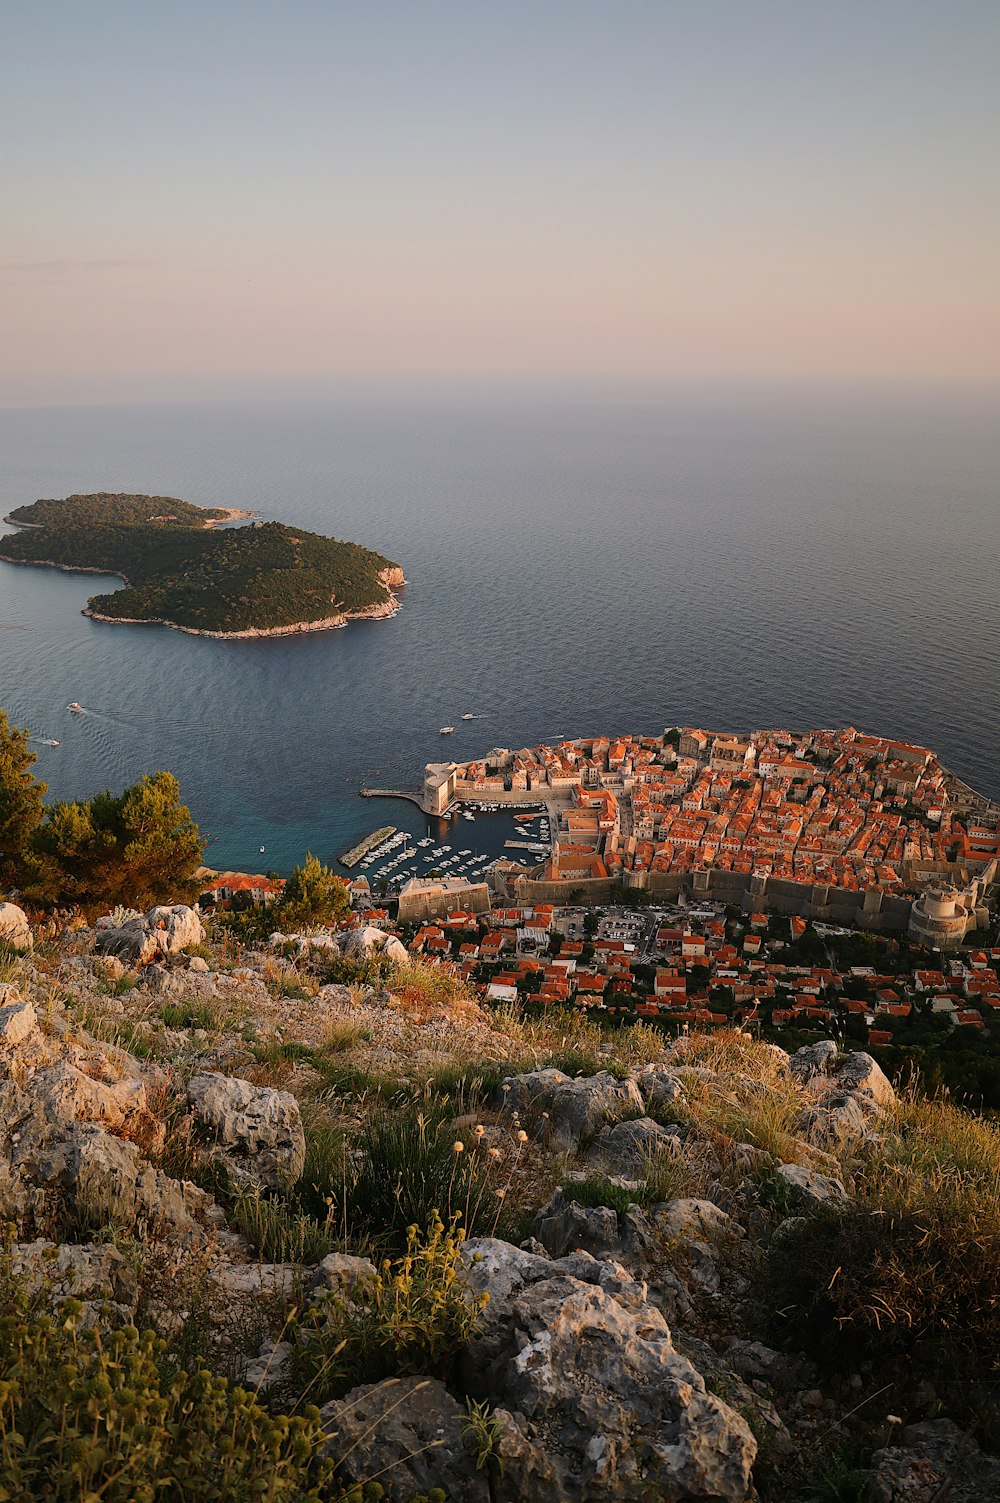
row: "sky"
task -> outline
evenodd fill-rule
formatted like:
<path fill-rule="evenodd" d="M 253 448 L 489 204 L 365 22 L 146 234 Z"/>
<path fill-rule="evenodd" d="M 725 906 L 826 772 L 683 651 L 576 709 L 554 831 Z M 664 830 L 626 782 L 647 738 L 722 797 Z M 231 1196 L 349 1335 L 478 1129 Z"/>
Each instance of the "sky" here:
<path fill-rule="evenodd" d="M 548 380 L 892 382 L 996 386 L 1000 376 L 1000 2 L 988 0 L 355 0 L 0 0 L 0 405 L 319 394 L 344 381 Z"/>

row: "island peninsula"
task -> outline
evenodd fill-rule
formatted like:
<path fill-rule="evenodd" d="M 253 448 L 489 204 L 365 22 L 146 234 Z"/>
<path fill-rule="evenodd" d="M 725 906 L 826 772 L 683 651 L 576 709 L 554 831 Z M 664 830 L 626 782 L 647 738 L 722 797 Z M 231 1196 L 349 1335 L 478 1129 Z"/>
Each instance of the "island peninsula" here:
<path fill-rule="evenodd" d="M 164 624 L 192 634 L 229 638 L 281 635 L 339 627 L 352 619 L 386 617 L 399 609 L 393 588 L 405 583 L 401 569 L 390 560 L 359 545 L 278 523 L 257 521 L 250 512 L 232 508 L 202 508 L 172 497 L 98 493 L 37 502 L 16 509 L 4 520 L 24 530 L 0 539 L 0 561 L 120 576 L 125 589 L 91 597 L 84 613 L 101 622 Z M 225 529 L 220 523 L 245 519 L 250 525 Z"/>

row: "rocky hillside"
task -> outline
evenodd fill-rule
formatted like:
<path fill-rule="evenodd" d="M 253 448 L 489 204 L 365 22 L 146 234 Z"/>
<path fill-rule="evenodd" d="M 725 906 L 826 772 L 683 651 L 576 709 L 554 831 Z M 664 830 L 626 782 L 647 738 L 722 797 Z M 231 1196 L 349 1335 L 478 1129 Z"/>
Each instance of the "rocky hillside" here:
<path fill-rule="evenodd" d="M 242 953 L 186 907 L 122 914 L 42 940 L 11 904 L 0 905 L 0 1214 L 9 1228 L 0 1275 L 0 1498 L 445 1498 L 451 1503 L 632 1500 L 974 1500 L 1000 1497 L 997 1337 L 1000 1326 L 1000 1157 L 995 1129 L 951 1105 L 896 1090 L 869 1056 L 824 1043 L 791 1055 L 739 1033 L 669 1039 L 642 1025 L 604 1033 L 587 1017 L 484 1012 L 449 978 L 388 950 L 379 931 L 276 937 L 265 952 Z"/>

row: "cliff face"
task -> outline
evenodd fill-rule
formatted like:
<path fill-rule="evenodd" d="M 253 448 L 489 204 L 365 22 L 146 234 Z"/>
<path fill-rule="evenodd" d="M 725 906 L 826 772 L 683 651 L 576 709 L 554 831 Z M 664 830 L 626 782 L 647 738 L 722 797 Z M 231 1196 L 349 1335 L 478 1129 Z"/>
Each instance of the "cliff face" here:
<path fill-rule="evenodd" d="M 55 1305 L 72 1294 L 98 1326 L 151 1325 L 181 1349 L 199 1322 L 197 1360 L 249 1382 L 278 1413 L 310 1397 L 321 1403 L 325 1444 L 347 1482 L 379 1476 L 400 1500 L 443 1487 L 449 1500 L 730 1500 L 812 1497 L 818 1457 L 838 1466 L 848 1450 L 872 1498 L 924 1498 L 948 1481 L 955 1499 L 991 1496 L 1000 1468 L 967 1431 L 961 1391 L 941 1344 L 930 1368 L 881 1305 L 882 1329 L 847 1299 L 824 1313 L 863 1255 L 868 1303 L 886 1300 L 877 1271 L 891 1251 L 895 1281 L 918 1280 L 919 1243 L 878 1241 L 886 1223 L 905 1224 L 904 1191 L 919 1200 L 914 1164 L 934 1160 L 952 1220 L 976 1202 L 978 1243 L 988 1261 L 997 1229 L 978 1190 L 1000 1166 L 993 1130 L 947 1108 L 901 1100 L 873 1060 L 825 1041 L 793 1054 L 735 1033 L 670 1040 L 642 1026 L 605 1035 L 584 1018 L 537 1020 L 487 1013 L 438 973 L 322 935 L 276 937 L 268 951 L 240 955 L 188 908 L 166 909 L 78 930 L 4 965 L 0 999 L 0 1215 L 15 1228 L 6 1271 Z M 406 1336 L 377 1326 L 377 1263 L 405 1250 L 408 1224 L 420 1225 Z M 986 1321 L 957 1287 L 923 1322 Z M 940 1233 L 927 1205 L 920 1224 L 924 1242 Z M 946 1190 L 944 1153 L 964 1155 Z M 431 1321 L 434 1339 L 414 1344 L 412 1327 Z M 987 1414 L 993 1397 L 982 1376 L 976 1406 Z M 893 1215 L 873 1217 L 876 1187 Z M 8 937 L 27 932 L 8 907 Z M 361 1330 L 367 1356 L 350 1365 Z M 316 1347 L 338 1359 L 316 1369 Z M 825 1250 L 840 1264 L 819 1275 Z"/>

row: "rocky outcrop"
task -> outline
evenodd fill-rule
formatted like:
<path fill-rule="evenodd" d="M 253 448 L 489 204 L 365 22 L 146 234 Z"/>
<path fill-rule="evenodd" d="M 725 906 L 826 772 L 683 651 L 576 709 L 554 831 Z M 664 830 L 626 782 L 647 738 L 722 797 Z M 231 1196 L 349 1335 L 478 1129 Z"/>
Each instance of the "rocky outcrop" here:
<path fill-rule="evenodd" d="M 387 934 L 374 926 L 369 925 L 350 930 L 339 939 L 345 956 L 356 958 L 383 957 L 395 964 L 405 964 L 409 958 L 405 947 L 396 935 Z"/>
<path fill-rule="evenodd" d="M 14 988 L 5 988 L 4 1005 L 0 1009 L 0 1048 L 15 1046 L 24 1042 L 36 1029 L 36 1017 L 32 1003 L 20 1000 Z"/>
<path fill-rule="evenodd" d="M 545 1069 L 504 1079 L 501 1088 L 504 1111 L 510 1114 L 516 1111 L 535 1126 L 550 1145 L 559 1151 L 577 1147 L 584 1136 L 596 1133 L 604 1126 L 629 1116 L 640 1117 L 643 1112 L 643 1099 L 634 1080 L 629 1078 L 622 1080 L 607 1072 L 574 1079 L 555 1069 Z"/>
<path fill-rule="evenodd" d="M 1000 1497 L 1000 1459 L 982 1453 L 971 1434 L 963 1432 L 951 1419 L 940 1419 L 910 1425 L 903 1430 L 899 1443 L 876 1452 L 873 1457 L 872 1493 L 876 1503 L 942 1503 L 995 1503 Z"/>
<path fill-rule="evenodd" d="M 777 1178 L 788 1193 L 791 1203 L 798 1208 L 809 1209 L 819 1205 L 845 1203 L 848 1198 L 844 1185 L 839 1179 L 825 1175 L 815 1170 L 796 1164 L 782 1164 L 776 1172 Z"/>
<path fill-rule="evenodd" d="M 213 1136 L 217 1160 L 236 1184 L 267 1189 L 288 1189 L 301 1175 L 305 1161 L 305 1138 L 298 1102 L 290 1093 L 253 1085 L 248 1081 L 212 1072 L 195 1075 L 188 1084 L 188 1100 L 197 1120 Z"/>
<path fill-rule="evenodd" d="M 585 1207 L 573 1201 L 561 1187 L 555 1191 L 548 1204 L 537 1213 L 532 1224 L 532 1235 L 551 1256 L 558 1257 L 573 1249 L 581 1249 L 598 1256 L 611 1254 L 620 1250 L 618 1216 L 615 1210 L 606 1206 Z"/>
<path fill-rule="evenodd" d="M 342 1400 L 327 1404 L 321 1411 L 324 1430 L 329 1435 L 328 1450 L 340 1459 L 341 1478 L 350 1485 L 378 1477 L 398 1503 L 406 1503 L 439 1487 L 450 1503 L 490 1503 L 491 1495 L 486 1473 L 479 1469 L 464 1434 L 466 1411 L 437 1379 L 412 1377 L 364 1385 L 353 1390 Z"/>
<path fill-rule="evenodd" d="M 505 1453 L 504 1485 L 512 1499 L 531 1497 L 540 1477 L 546 1477 L 546 1495 L 559 1503 L 638 1503 L 652 1496 L 718 1503 L 743 1503 L 752 1496 L 751 1471 L 757 1446 L 746 1422 L 707 1388 L 696 1368 L 676 1350 L 665 1318 L 648 1300 L 646 1288 L 614 1263 L 601 1263 L 580 1254 L 553 1262 L 487 1239 L 467 1244 L 468 1279 L 476 1290 L 490 1292 L 482 1335 L 474 1342 L 469 1361 L 469 1381 L 504 1411 L 518 1440 Z"/>
<path fill-rule="evenodd" d="M 604 1169 L 612 1175 L 622 1175 L 637 1178 L 646 1174 L 657 1158 L 664 1156 L 675 1156 L 681 1152 L 680 1128 L 673 1126 L 664 1128 L 650 1118 L 637 1118 L 602 1128 L 597 1134 L 587 1154 L 587 1161 Z"/>
<path fill-rule="evenodd" d="M 96 946 L 100 953 L 114 956 L 131 967 L 145 967 L 157 961 L 180 955 L 194 946 L 204 943 L 205 931 L 198 914 L 187 905 L 153 907 L 144 917 L 132 919 L 121 925 L 115 925 L 110 918 L 98 920 L 95 935 Z"/>
<path fill-rule="evenodd" d="M 22 953 L 33 950 L 33 936 L 27 917 L 23 910 L 15 904 L 5 901 L 0 903 L 0 943 Z"/>

